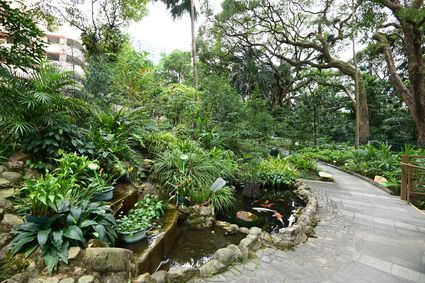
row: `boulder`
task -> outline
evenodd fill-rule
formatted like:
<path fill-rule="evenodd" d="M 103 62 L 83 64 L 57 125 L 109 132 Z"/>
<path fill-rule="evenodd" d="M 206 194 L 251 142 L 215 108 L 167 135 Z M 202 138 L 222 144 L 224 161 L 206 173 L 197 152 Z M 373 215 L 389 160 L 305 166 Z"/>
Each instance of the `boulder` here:
<path fill-rule="evenodd" d="M 138 276 L 133 282 L 136 283 L 151 283 L 152 281 L 151 275 L 149 273 L 145 273 L 143 274 Z"/>
<path fill-rule="evenodd" d="M 18 153 L 14 153 L 9 159 L 11 161 L 20 161 L 25 162 L 26 160 L 30 160 L 32 158 L 31 154 L 22 152 L 16 152 Z"/>
<path fill-rule="evenodd" d="M 0 189 L 5 188 L 7 188 L 11 186 L 11 182 L 8 180 L 4 178 L 1 178 L 0 176 Z"/>
<path fill-rule="evenodd" d="M 4 225 L 12 227 L 12 228 L 17 226 L 18 225 L 22 224 L 23 222 L 22 218 L 17 215 L 13 214 L 5 213 L 4 216 L 3 220 L 1 223 L 1 225 Z"/>
<path fill-rule="evenodd" d="M 12 197 L 15 193 L 15 189 L 11 188 L 9 189 L 0 189 L 0 201 L 3 200 L 8 199 L 6 198 Z"/>
<path fill-rule="evenodd" d="M 200 276 L 203 277 L 208 277 L 222 271 L 227 267 L 216 259 L 213 259 L 211 260 L 202 266 L 201 265 L 200 272 Z"/>
<path fill-rule="evenodd" d="M 129 275 L 134 273 L 133 256 L 133 252 L 129 250 L 121 248 L 87 248 L 84 257 L 85 268 L 89 271 L 93 271 L 101 273 L 122 273 L 127 274 L 127 278 L 121 278 L 122 282 L 127 281 Z"/>
<path fill-rule="evenodd" d="M 2 165 L 0 165 L 0 174 L 6 171 L 7 170 L 6 166 Z"/>
<path fill-rule="evenodd" d="M 22 175 L 20 173 L 7 171 L 0 174 L 0 178 L 1 178 L 5 179 L 13 183 L 15 183 L 19 181 L 22 177 Z"/>
<path fill-rule="evenodd" d="M 62 279 L 58 282 L 61 283 L 75 283 L 75 279 L 70 277 L 67 277 Z"/>
<path fill-rule="evenodd" d="M 238 211 L 236 215 L 237 218 L 243 221 L 247 222 L 251 222 L 256 221 L 258 220 L 258 216 L 250 212 L 244 211 Z"/>
<path fill-rule="evenodd" d="M 71 259 L 75 259 L 77 257 L 81 250 L 81 248 L 77 246 L 75 246 L 70 248 L 68 253 L 68 257 L 69 261 Z"/>
<path fill-rule="evenodd" d="M 215 253 L 214 258 L 215 259 L 227 266 L 234 261 L 235 258 L 233 250 L 228 248 L 220 248 L 222 249 L 218 249 Z M 239 253 L 241 253 L 240 250 Z"/>
<path fill-rule="evenodd" d="M 332 175 L 326 172 L 320 171 L 318 174 L 321 179 L 325 181 L 332 181 L 334 180 Z"/>
<path fill-rule="evenodd" d="M 155 162 L 154 160 L 148 159 L 144 159 L 142 163 L 142 166 L 143 170 L 148 171 L 149 171 Z"/>
<path fill-rule="evenodd" d="M 3 208 L 0 208 L 0 223 L 2 221 L 4 217 L 5 211 Z"/>
<path fill-rule="evenodd" d="M 378 175 L 374 177 L 374 182 L 375 182 L 382 185 L 383 184 L 389 181 L 384 177 Z"/>
<path fill-rule="evenodd" d="M 156 283 L 166 283 L 168 279 L 168 273 L 165 271 L 163 269 L 152 274 L 151 277 L 152 281 Z"/>
<path fill-rule="evenodd" d="M 63 280 L 61 280 L 57 277 L 50 277 L 52 278 L 48 278 L 41 282 L 46 283 L 56 283 L 61 282 L 63 283 Z M 67 283 L 68 283 L 70 282 L 65 280 L 67 279 L 66 277 L 64 282 Z M 73 278 L 71 279 L 73 280 Z M 73 282 L 75 281 L 71 281 Z"/>
<path fill-rule="evenodd" d="M 211 207 L 209 207 L 201 206 L 199 210 L 199 214 L 202 216 L 210 216 L 214 214 L 213 208 Z"/>
<path fill-rule="evenodd" d="M 95 277 L 92 275 L 87 275 L 83 276 L 78 279 L 78 283 L 93 283 L 95 281 Z"/>
<path fill-rule="evenodd" d="M 24 162 L 22 161 L 9 161 L 3 164 L 11 171 L 18 172 L 23 169 L 24 165 Z"/>

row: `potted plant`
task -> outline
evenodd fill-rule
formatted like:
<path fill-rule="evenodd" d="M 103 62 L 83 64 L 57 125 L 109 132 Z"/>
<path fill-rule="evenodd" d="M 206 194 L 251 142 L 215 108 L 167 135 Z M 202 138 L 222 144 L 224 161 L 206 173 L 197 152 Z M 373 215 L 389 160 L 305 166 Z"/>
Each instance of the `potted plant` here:
<path fill-rule="evenodd" d="M 134 243 L 139 241 L 145 238 L 147 230 L 150 226 L 149 220 L 146 218 L 139 218 L 133 215 L 126 215 L 117 220 L 118 226 L 118 234 L 121 240 L 126 243 Z"/>
<path fill-rule="evenodd" d="M 94 192 L 94 197 L 95 201 L 108 201 L 113 199 L 113 193 L 114 189 L 113 182 L 110 182 L 109 179 L 106 174 L 102 174 L 102 172 L 98 173 L 97 171 L 94 171 L 94 176 L 89 178 L 90 183 L 88 187 L 88 188 Z"/>
<path fill-rule="evenodd" d="M 123 216 L 117 220 L 118 225 L 117 229 L 120 237 L 123 242 L 128 243 L 134 243 L 141 240 L 146 237 L 146 233 L 151 225 L 151 221 L 155 219 L 159 218 L 163 215 L 165 208 L 163 201 L 157 196 L 146 195 L 143 199 L 137 202 L 134 207 L 129 211 L 127 215 Z"/>
<path fill-rule="evenodd" d="M 70 198 L 73 188 L 77 187 L 77 184 L 73 181 L 66 180 L 65 181 L 47 172 L 45 176 L 41 176 L 38 180 L 28 180 L 25 187 L 23 189 L 24 193 L 26 193 L 29 206 L 30 213 L 26 215 L 26 221 L 44 225 L 48 220 L 51 215 L 57 212 L 58 208 L 58 203 L 66 199 Z"/>

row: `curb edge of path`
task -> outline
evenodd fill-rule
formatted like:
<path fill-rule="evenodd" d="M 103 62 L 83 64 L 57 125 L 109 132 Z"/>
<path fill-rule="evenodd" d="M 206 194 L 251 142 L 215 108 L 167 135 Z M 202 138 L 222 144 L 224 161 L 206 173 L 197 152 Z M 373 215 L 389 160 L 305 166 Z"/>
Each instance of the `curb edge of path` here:
<path fill-rule="evenodd" d="M 357 177 L 375 186 L 389 194 L 393 196 L 398 196 L 394 194 L 393 194 L 392 190 L 391 190 L 384 186 L 378 183 L 367 177 L 351 171 L 338 167 L 332 164 L 327 163 L 322 161 L 318 161 L 319 165 L 321 163 L 328 166 L 342 171 L 346 173 Z"/>

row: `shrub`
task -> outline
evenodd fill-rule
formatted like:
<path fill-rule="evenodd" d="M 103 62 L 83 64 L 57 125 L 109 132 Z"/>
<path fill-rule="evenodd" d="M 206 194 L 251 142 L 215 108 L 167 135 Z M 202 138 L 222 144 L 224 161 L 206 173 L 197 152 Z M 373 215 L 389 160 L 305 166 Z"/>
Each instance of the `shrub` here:
<path fill-rule="evenodd" d="M 258 179 L 261 184 L 266 187 L 283 188 L 288 188 L 294 185 L 299 174 L 295 167 L 286 160 L 279 157 L 275 158 L 269 158 L 261 161 L 258 166 Z"/>
<path fill-rule="evenodd" d="M 82 202 L 80 206 L 72 206 L 67 200 L 60 203 L 56 214 L 51 217 L 46 224 L 42 225 L 28 222 L 17 226 L 13 233 L 15 235 L 12 241 L 12 253 L 15 254 L 23 252 L 27 258 L 29 256 L 40 247 L 44 261 L 48 268 L 50 274 L 56 269 L 59 262 L 68 263 L 68 256 L 69 248 L 73 246 L 85 247 L 88 239 L 95 238 L 100 240 L 106 244 L 114 244 L 117 237 L 115 230 L 116 223 L 114 218 L 109 212 L 108 208 L 101 206 L 97 203 Z"/>
<path fill-rule="evenodd" d="M 79 156 L 75 154 L 63 154 L 62 159 L 57 159 L 58 167 L 53 173 L 48 172 L 43 176 L 36 180 L 28 180 L 21 193 L 23 198 L 28 201 L 23 206 L 20 212 L 26 212 L 30 209 L 33 216 L 47 216 L 57 212 L 59 203 L 65 200 L 70 201 L 73 205 L 77 205 L 86 200 L 91 200 L 95 195 L 112 187 L 114 180 L 102 171 L 96 161 L 89 160 L 87 156 Z"/>
<path fill-rule="evenodd" d="M 207 152 L 202 149 L 194 141 L 184 141 L 177 144 L 176 148 L 166 151 L 163 155 L 159 157 L 152 169 L 152 174 L 159 182 L 172 196 L 177 195 L 187 197 L 195 192 L 202 192 L 204 188 L 209 187 L 218 177 L 231 176 L 237 165 L 227 155 L 231 153 L 215 150 L 211 152 Z"/>

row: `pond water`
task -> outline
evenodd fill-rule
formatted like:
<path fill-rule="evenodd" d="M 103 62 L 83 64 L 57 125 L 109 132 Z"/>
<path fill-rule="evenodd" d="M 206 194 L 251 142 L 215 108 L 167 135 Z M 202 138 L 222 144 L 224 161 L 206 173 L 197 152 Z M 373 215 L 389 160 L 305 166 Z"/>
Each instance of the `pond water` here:
<path fill-rule="evenodd" d="M 178 227 L 179 234 L 172 248 L 168 254 L 164 259 L 158 269 L 168 271 L 175 269 L 183 269 L 191 267 L 199 267 L 211 259 L 217 249 L 226 247 L 231 244 L 238 245 L 241 240 L 246 236 L 241 233 L 231 235 L 227 235 L 223 229 L 219 227 L 215 227 L 210 229 L 200 230 L 195 230 L 188 227 Z"/>
<path fill-rule="evenodd" d="M 218 219 L 221 220 L 236 224 L 241 227 L 259 227 L 266 231 L 271 232 L 283 227 L 283 225 L 288 226 L 288 219 L 291 215 L 293 210 L 304 206 L 304 203 L 290 190 L 283 190 L 262 188 L 258 197 L 247 197 L 243 196 L 242 189 L 238 189 L 236 195 L 237 199 L 234 208 L 224 213 L 217 214 Z M 275 217 L 273 212 L 259 212 L 252 208 L 265 208 L 276 211 L 281 215 L 284 224 Z M 248 221 L 243 220 L 239 217 L 237 217 L 238 212 L 243 212 L 241 211 L 252 213 L 254 217 Z"/>

